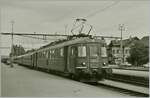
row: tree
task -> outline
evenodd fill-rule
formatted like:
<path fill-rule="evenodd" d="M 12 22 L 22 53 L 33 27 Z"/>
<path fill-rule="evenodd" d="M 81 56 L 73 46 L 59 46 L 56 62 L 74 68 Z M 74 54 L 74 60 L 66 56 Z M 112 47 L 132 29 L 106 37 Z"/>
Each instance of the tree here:
<path fill-rule="evenodd" d="M 13 45 L 13 49 L 10 54 L 10 56 L 16 56 L 21 55 L 25 53 L 25 49 L 20 45 L 19 46 L 17 45 Z"/>
<path fill-rule="evenodd" d="M 145 46 L 143 46 L 145 45 L 140 42 L 138 40 L 137 43 L 136 41 L 132 47 L 131 47 L 130 51 L 130 55 L 127 59 L 128 62 L 135 66 L 140 66 L 149 62 L 149 48 Z"/>

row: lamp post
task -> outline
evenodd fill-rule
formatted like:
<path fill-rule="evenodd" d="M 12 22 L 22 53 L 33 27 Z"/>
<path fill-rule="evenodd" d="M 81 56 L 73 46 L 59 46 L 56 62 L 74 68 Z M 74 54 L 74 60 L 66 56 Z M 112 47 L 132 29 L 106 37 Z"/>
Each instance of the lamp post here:
<path fill-rule="evenodd" d="M 119 24 L 119 29 L 121 33 L 121 37 L 120 46 L 120 50 L 121 60 L 121 64 L 124 62 L 123 57 L 123 47 L 122 36 L 122 32 L 126 30 L 125 29 L 124 24 Z"/>
<path fill-rule="evenodd" d="M 13 67 L 13 53 L 14 55 L 13 51 L 14 53 L 13 44 L 13 34 L 14 30 L 13 32 L 14 26 L 14 21 L 12 19 L 11 24 L 12 28 L 12 32 L 10 33 L 12 33 L 11 40 L 12 41 L 11 46 L 11 52 L 10 59 L 11 63 L 10 66 Z"/>

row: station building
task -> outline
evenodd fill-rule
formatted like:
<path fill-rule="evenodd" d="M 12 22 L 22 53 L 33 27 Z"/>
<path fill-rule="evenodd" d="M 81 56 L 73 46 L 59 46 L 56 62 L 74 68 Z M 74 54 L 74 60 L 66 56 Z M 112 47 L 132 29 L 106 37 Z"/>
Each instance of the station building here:
<path fill-rule="evenodd" d="M 109 59 L 108 57 L 109 63 L 114 64 L 120 64 L 121 60 L 121 55 L 122 57 L 121 53 L 120 49 L 121 50 L 120 46 L 121 44 L 121 40 L 112 40 L 108 46 L 107 50 L 108 48 L 108 55 Z M 130 57 L 130 51 L 132 44 L 133 46 L 135 42 L 140 40 L 138 39 L 140 38 L 134 37 L 130 37 L 130 38 L 123 40 L 122 39 L 123 53 L 123 62 L 124 64 L 128 64 L 127 60 L 126 60 L 129 55 Z"/>

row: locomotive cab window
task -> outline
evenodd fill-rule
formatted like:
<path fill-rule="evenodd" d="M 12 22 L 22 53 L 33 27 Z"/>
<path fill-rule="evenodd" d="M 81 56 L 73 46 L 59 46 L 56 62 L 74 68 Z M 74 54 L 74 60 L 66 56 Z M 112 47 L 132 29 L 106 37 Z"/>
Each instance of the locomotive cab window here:
<path fill-rule="evenodd" d="M 78 57 L 86 57 L 86 46 L 78 46 Z"/>
<path fill-rule="evenodd" d="M 101 56 L 103 57 L 107 57 L 107 52 L 106 47 L 101 47 Z"/>
<path fill-rule="evenodd" d="M 64 55 L 64 49 L 62 47 L 60 50 L 60 56 L 63 57 Z"/>
<path fill-rule="evenodd" d="M 90 45 L 90 56 L 93 57 L 97 57 L 98 55 L 98 46 L 96 46 L 92 45 L 91 47 Z"/>

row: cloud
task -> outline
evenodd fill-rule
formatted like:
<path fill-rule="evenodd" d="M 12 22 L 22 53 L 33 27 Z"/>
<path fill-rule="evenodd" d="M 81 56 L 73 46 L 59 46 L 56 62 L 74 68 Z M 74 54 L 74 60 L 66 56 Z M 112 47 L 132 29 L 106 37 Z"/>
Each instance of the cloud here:
<path fill-rule="evenodd" d="M 94 32 L 98 35 L 107 35 L 120 36 L 120 31 L 118 31 L 118 24 L 124 23 L 127 29 L 127 31 L 125 31 L 124 36 L 126 38 L 131 35 L 134 36 L 134 35 L 140 37 L 147 35 L 150 30 L 149 28 L 150 26 L 150 10 L 149 12 L 150 6 L 149 7 L 150 2 L 148 1 L 121 1 L 117 2 L 112 0 L 108 1 L 89 1 L 85 0 L 79 1 L 73 1 L 75 0 L 70 1 L 38 0 L 12 0 L 14 1 L 6 0 L 0 0 L 2 23 L 1 21 L 2 27 L 2 32 L 11 32 L 11 28 L 10 21 L 13 20 L 15 21 L 14 30 L 16 32 L 24 33 L 25 32 L 30 33 L 34 32 L 45 33 L 53 33 L 58 32 L 62 34 L 64 33 L 65 25 L 68 25 L 67 32 L 68 30 L 68 33 L 72 26 L 74 19 L 87 17 L 88 23 L 94 26 Z M 18 42 L 21 41 L 25 42 L 28 39 L 17 38 Z M 11 39 L 7 39 L 8 42 Z M 140 33 L 143 32 L 145 33 Z"/>

